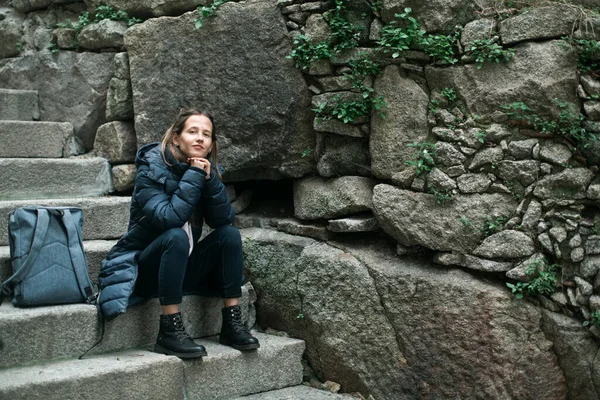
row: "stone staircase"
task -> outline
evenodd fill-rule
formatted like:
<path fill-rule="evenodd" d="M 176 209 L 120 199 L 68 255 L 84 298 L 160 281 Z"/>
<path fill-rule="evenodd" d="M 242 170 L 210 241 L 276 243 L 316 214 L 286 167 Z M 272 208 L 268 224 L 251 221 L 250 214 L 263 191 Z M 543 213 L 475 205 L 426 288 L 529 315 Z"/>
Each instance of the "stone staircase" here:
<path fill-rule="evenodd" d="M 255 332 L 262 345 L 257 351 L 244 353 L 218 344 L 221 299 L 186 296 L 181 307 L 190 334 L 207 348 L 209 356 L 196 360 L 184 360 L 151 352 L 158 329 L 159 304 L 156 299 L 134 307 L 124 315 L 103 325 L 94 306 L 82 304 L 28 308 L 16 308 L 7 300 L 0 307 L 0 399 L 207 399 L 223 399 L 249 395 L 254 399 L 328 399 L 345 397 L 303 386 L 301 357 L 305 346 L 303 341 Z M 35 121 L 39 118 L 37 91 L 0 89 L 0 215 L 6 216 L 12 209 L 28 204 L 57 206 L 72 205 L 82 207 L 85 217 L 83 236 L 91 277 L 96 280 L 102 259 L 120 235 L 126 231 L 130 198 L 105 196 L 112 190 L 109 164 L 105 159 L 85 156 L 66 158 L 73 155 L 73 127 L 68 123 Z M 6 225 L 0 231 L 0 281 L 7 279 L 11 273 Z M 250 323 L 254 320 L 251 303 L 252 290 L 245 285 L 241 301 L 244 322 Z M 93 346 L 101 336 L 104 327 L 103 341 L 82 360 L 77 358 Z"/>

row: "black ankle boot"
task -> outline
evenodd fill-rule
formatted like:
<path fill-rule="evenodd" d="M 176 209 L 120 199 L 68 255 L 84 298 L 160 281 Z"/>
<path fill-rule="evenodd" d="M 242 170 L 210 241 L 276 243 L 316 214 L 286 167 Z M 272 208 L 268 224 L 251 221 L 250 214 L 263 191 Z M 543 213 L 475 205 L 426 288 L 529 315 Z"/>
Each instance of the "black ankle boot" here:
<path fill-rule="evenodd" d="M 223 319 L 221 332 L 219 338 L 219 343 L 230 346 L 238 350 L 252 350 L 260 347 L 259 341 L 251 335 L 242 322 L 241 310 L 239 306 L 240 305 L 222 308 L 222 317 Z"/>
<path fill-rule="evenodd" d="M 180 313 L 166 315 L 160 315 L 160 326 L 154 351 L 161 354 L 174 355 L 180 358 L 196 358 L 208 355 L 204 346 L 196 344 L 185 330 L 182 318 Z"/>

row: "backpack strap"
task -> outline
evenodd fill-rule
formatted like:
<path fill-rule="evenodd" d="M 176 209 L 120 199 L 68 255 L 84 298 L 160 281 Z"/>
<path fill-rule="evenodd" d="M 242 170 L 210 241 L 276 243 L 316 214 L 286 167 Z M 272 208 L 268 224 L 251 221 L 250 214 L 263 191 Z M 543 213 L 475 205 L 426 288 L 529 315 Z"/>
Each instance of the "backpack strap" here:
<path fill-rule="evenodd" d="M 96 301 L 96 296 L 92 287 L 87 270 L 87 264 L 81 243 L 81 238 L 69 209 L 64 209 L 60 212 L 62 222 L 66 229 L 67 233 L 69 251 L 71 256 L 71 260 L 78 284 L 81 292 L 87 302 L 91 304 Z"/>
<path fill-rule="evenodd" d="M 26 275 L 34 264 L 45 239 L 46 233 L 50 222 L 48 210 L 41 208 L 37 210 L 37 218 L 34 236 L 31 247 L 23 264 L 19 270 L 14 273 L 11 277 L 2 284 L 0 294 L 0 303 L 1 305 L 5 297 L 11 297 L 13 294 L 13 286 L 17 283 Z"/>

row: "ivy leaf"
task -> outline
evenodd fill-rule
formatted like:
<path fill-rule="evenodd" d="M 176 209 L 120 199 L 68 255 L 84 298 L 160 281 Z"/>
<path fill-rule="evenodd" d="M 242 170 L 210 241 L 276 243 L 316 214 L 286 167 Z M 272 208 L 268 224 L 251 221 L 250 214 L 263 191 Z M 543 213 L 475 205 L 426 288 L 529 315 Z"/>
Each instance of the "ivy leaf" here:
<path fill-rule="evenodd" d="M 199 29 L 203 27 L 203 22 L 202 18 L 197 18 L 195 21 L 195 25 L 196 29 Z"/>

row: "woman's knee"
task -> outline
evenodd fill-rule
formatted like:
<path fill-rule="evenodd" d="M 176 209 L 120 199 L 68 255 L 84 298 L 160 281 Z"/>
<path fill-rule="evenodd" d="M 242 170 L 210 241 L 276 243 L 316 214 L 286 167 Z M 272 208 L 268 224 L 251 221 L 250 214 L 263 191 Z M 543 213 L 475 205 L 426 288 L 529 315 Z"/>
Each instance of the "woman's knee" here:
<path fill-rule="evenodd" d="M 176 251 L 189 252 L 189 238 L 186 232 L 181 228 L 171 228 L 162 234 L 164 242 L 165 249 L 172 249 Z"/>
<path fill-rule="evenodd" d="M 215 231 L 219 237 L 221 242 L 227 244 L 237 246 L 238 244 L 241 248 L 241 236 L 238 228 L 232 225 L 224 225 L 216 228 Z"/>

